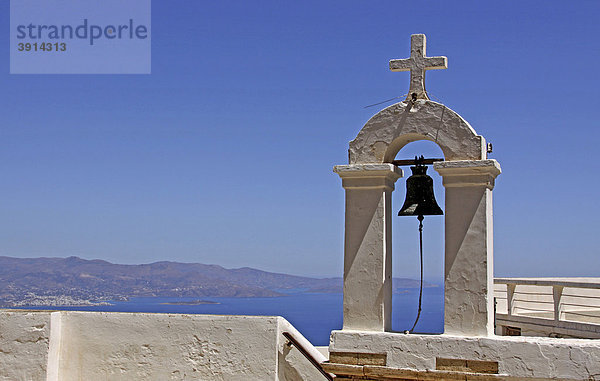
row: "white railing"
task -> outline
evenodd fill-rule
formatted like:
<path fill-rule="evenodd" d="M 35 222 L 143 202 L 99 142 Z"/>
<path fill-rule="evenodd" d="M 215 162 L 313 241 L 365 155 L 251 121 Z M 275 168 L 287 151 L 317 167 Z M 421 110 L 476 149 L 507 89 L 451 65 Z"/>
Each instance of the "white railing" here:
<path fill-rule="evenodd" d="M 496 325 L 501 327 L 516 328 L 524 335 L 542 335 L 570 337 L 600 338 L 600 278 L 496 278 L 494 293 L 496 304 Z M 502 330 L 497 328 L 497 333 L 502 334 Z"/>
<path fill-rule="evenodd" d="M 288 341 L 286 345 L 291 346 L 295 346 L 299 351 L 311 364 L 314 367 L 323 375 L 323 377 L 330 381 L 334 379 L 336 376 L 325 371 L 322 364 L 326 361 L 326 358 L 317 350 L 302 336 L 297 334 L 293 331 L 286 331 L 281 333 Z"/>

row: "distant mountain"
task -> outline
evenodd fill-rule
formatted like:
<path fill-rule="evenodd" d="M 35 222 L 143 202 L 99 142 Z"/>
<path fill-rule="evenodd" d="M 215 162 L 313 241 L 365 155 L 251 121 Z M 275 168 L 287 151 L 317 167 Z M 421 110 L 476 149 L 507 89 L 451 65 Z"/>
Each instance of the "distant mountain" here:
<path fill-rule="evenodd" d="M 227 269 L 220 266 L 195 263 L 161 262 L 137 265 L 120 265 L 101 260 L 85 260 L 77 257 L 61 258 L 29 258 L 25 259 L 0 256 L 0 306 L 47 305 L 67 304 L 72 305 L 93 304 L 101 301 L 125 299 L 131 297 L 264 297 L 281 296 L 291 292 L 312 292 L 335 293 L 342 292 L 342 278 L 314 278 L 267 272 L 251 268 Z M 409 279 L 395 278 L 393 282 L 395 292 L 399 289 L 419 287 L 419 281 Z M 426 283 L 426 287 L 436 287 Z"/>

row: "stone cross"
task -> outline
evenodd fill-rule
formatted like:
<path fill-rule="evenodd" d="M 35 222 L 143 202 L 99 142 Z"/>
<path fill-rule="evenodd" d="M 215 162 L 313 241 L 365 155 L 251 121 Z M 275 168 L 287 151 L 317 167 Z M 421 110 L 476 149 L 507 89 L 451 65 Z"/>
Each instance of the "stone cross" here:
<path fill-rule="evenodd" d="M 404 59 L 396 59 L 390 60 L 389 65 L 391 71 L 410 71 L 410 89 L 406 100 L 414 99 L 416 93 L 416 99 L 429 99 L 425 89 L 425 71 L 433 69 L 447 69 L 447 58 L 443 56 L 433 57 L 426 57 L 426 38 L 424 34 L 415 34 L 411 36 L 411 54 L 410 58 Z"/>

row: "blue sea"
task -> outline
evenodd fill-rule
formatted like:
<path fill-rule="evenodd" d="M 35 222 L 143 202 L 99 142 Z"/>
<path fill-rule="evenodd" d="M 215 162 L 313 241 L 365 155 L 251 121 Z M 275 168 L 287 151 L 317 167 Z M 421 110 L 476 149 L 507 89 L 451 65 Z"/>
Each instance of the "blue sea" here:
<path fill-rule="evenodd" d="M 143 312 L 166 313 L 246 315 L 267 315 L 284 317 L 310 341 L 315 345 L 328 345 L 330 332 L 342 328 L 342 294 L 328 293 L 290 293 L 286 296 L 266 298 L 163 298 L 159 297 L 141 298 L 132 298 L 128 301 L 110 301 L 114 305 L 106 306 L 74 307 L 34 307 L 36 309 L 123 312 Z M 438 333 L 443 332 L 443 287 L 424 288 L 422 312 L 415 332 Z M 406 289 L 393 296 L 393 310 L 392 327 L 394 331 L 403 331 L 411 328 L 416 317 L 419 289 Z M 199 300 L 217 302 L 218 304 L 183 305 L 163 304 Z"/>

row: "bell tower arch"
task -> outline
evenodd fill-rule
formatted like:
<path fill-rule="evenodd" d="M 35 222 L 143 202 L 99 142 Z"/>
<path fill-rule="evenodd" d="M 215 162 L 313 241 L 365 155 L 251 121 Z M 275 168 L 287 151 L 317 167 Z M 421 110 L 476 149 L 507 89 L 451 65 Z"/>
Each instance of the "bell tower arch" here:
<path fill-rule="evenodd" d="M 385 108 L 372 117 L 349 145 L 349 164 L 335 166 L 333 171 L 341 177 L 346 196 L 344 256 L 344 317 L 343 330 L 376 331 L 390 331 L 392 300 L 392 206 L 391 197 L 395 181 L 403 175 L 403 171 L 391 163 L 399 150 L 411 141 L 428 140 L 435 142 L 443 150 L 445 161 L 434 163 L 434 169 L 442 176 L 445 189 L 445 265 L 444 274 L 445 316 L 444 331 L 448 334 L 476 336 L 493 335 L 494 314 L 493 301 L 493 258 L 492 193 L 495 178 L 502 172 L 496 160 L 487 160 L 486 142 L 460 115 L 443 105 L 429 100 L 424 86 L 425 70 L 447 68 L 446 57 L 425 57 L 425 35 L 413 35 L 411 39 L 411 58 L 390 61 L 391 71 L 411 70 L 410 90 L 406 100 Z"/>

